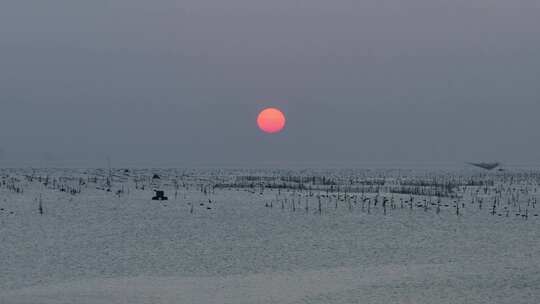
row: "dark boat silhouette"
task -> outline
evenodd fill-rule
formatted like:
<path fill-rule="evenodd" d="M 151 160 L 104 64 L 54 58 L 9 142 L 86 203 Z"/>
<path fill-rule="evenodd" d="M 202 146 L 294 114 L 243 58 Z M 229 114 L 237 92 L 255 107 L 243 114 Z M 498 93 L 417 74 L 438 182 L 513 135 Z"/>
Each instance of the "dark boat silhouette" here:
<path fill-rule="evenodd" d="M 492 170 L 498 167 L 501 164 L 498 162 L 483 162 L 477 163 L 469 162 L 468 164 L 487 170 Z"/>

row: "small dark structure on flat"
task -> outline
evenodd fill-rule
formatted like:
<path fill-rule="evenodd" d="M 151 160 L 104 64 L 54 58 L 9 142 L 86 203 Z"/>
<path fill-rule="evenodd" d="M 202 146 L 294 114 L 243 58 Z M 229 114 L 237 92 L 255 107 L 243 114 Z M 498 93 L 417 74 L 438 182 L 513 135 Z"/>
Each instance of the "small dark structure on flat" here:
<path fill-rule="evenodd" d="M 496 168 L 501 164 L 497 162 L 488 163 L 484 162 L 480 162 L 482 163 L 468 163 L 471 165 L 487 170 L 492 170 Z"/>
<path fill-rule="evenodd" d="M 168 200 L 168 197 L 164 196 L 164 191 L 160 190 L 154 190 L 155 194 L 154 198 L 153 196 L 152 199 L 153 200 Z"/>

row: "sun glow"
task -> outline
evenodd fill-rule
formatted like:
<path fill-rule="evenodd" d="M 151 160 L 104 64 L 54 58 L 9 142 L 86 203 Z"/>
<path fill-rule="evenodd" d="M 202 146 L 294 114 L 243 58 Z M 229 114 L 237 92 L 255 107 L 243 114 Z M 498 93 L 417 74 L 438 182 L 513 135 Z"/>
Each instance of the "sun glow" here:
<path fill-rule="evenodd" d="M 268 133 L 277 133 L 283 130 L 285 126 L 286 122 L 286 118 L 282 111 L 276 108 L 267 108 L 260 112 L 257 119 L 257 123 L 259 127 L 263 132 Z"/>

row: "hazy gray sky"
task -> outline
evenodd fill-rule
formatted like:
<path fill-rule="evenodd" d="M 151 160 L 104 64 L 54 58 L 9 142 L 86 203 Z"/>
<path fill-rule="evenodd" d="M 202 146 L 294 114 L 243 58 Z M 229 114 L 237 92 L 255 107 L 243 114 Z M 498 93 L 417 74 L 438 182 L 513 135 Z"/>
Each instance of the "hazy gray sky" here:
<path fill-rule="evenodd" d="M 108 155 L 117 163 L 126 162 L 192 164 L 242 164 L 310 162 L 322 164 L 340 162 L 454 162 L 483 159 L 519 163 L 540 161 L 540 1 L 474 0 L 298 0 L 186 0 L 92 0 L 1 0 L 0 5 L 0 158 L 11 161 L 86 161 L 100 166 Z M 280 134 L 271 136 L 260 133 L 255 124 L 257 112 L 267 106 L 277 106 L 284 110 L 288 118 L 287 130 Z"/>

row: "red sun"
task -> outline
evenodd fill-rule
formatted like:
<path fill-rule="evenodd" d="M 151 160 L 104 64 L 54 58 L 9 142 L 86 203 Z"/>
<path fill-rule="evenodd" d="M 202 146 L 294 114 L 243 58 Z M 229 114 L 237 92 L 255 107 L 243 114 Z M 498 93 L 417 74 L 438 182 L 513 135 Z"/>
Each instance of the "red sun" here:
<path fill-rule="evenodd" d="M 257 120 L 257 124 L 262 131 L 268 133 L 277 133 L 281 131 L 285 127 L 286 121 L 285 114 L 284 116 L 283 112 L 276 108 L 267 108 L 259 113 Z"/>

